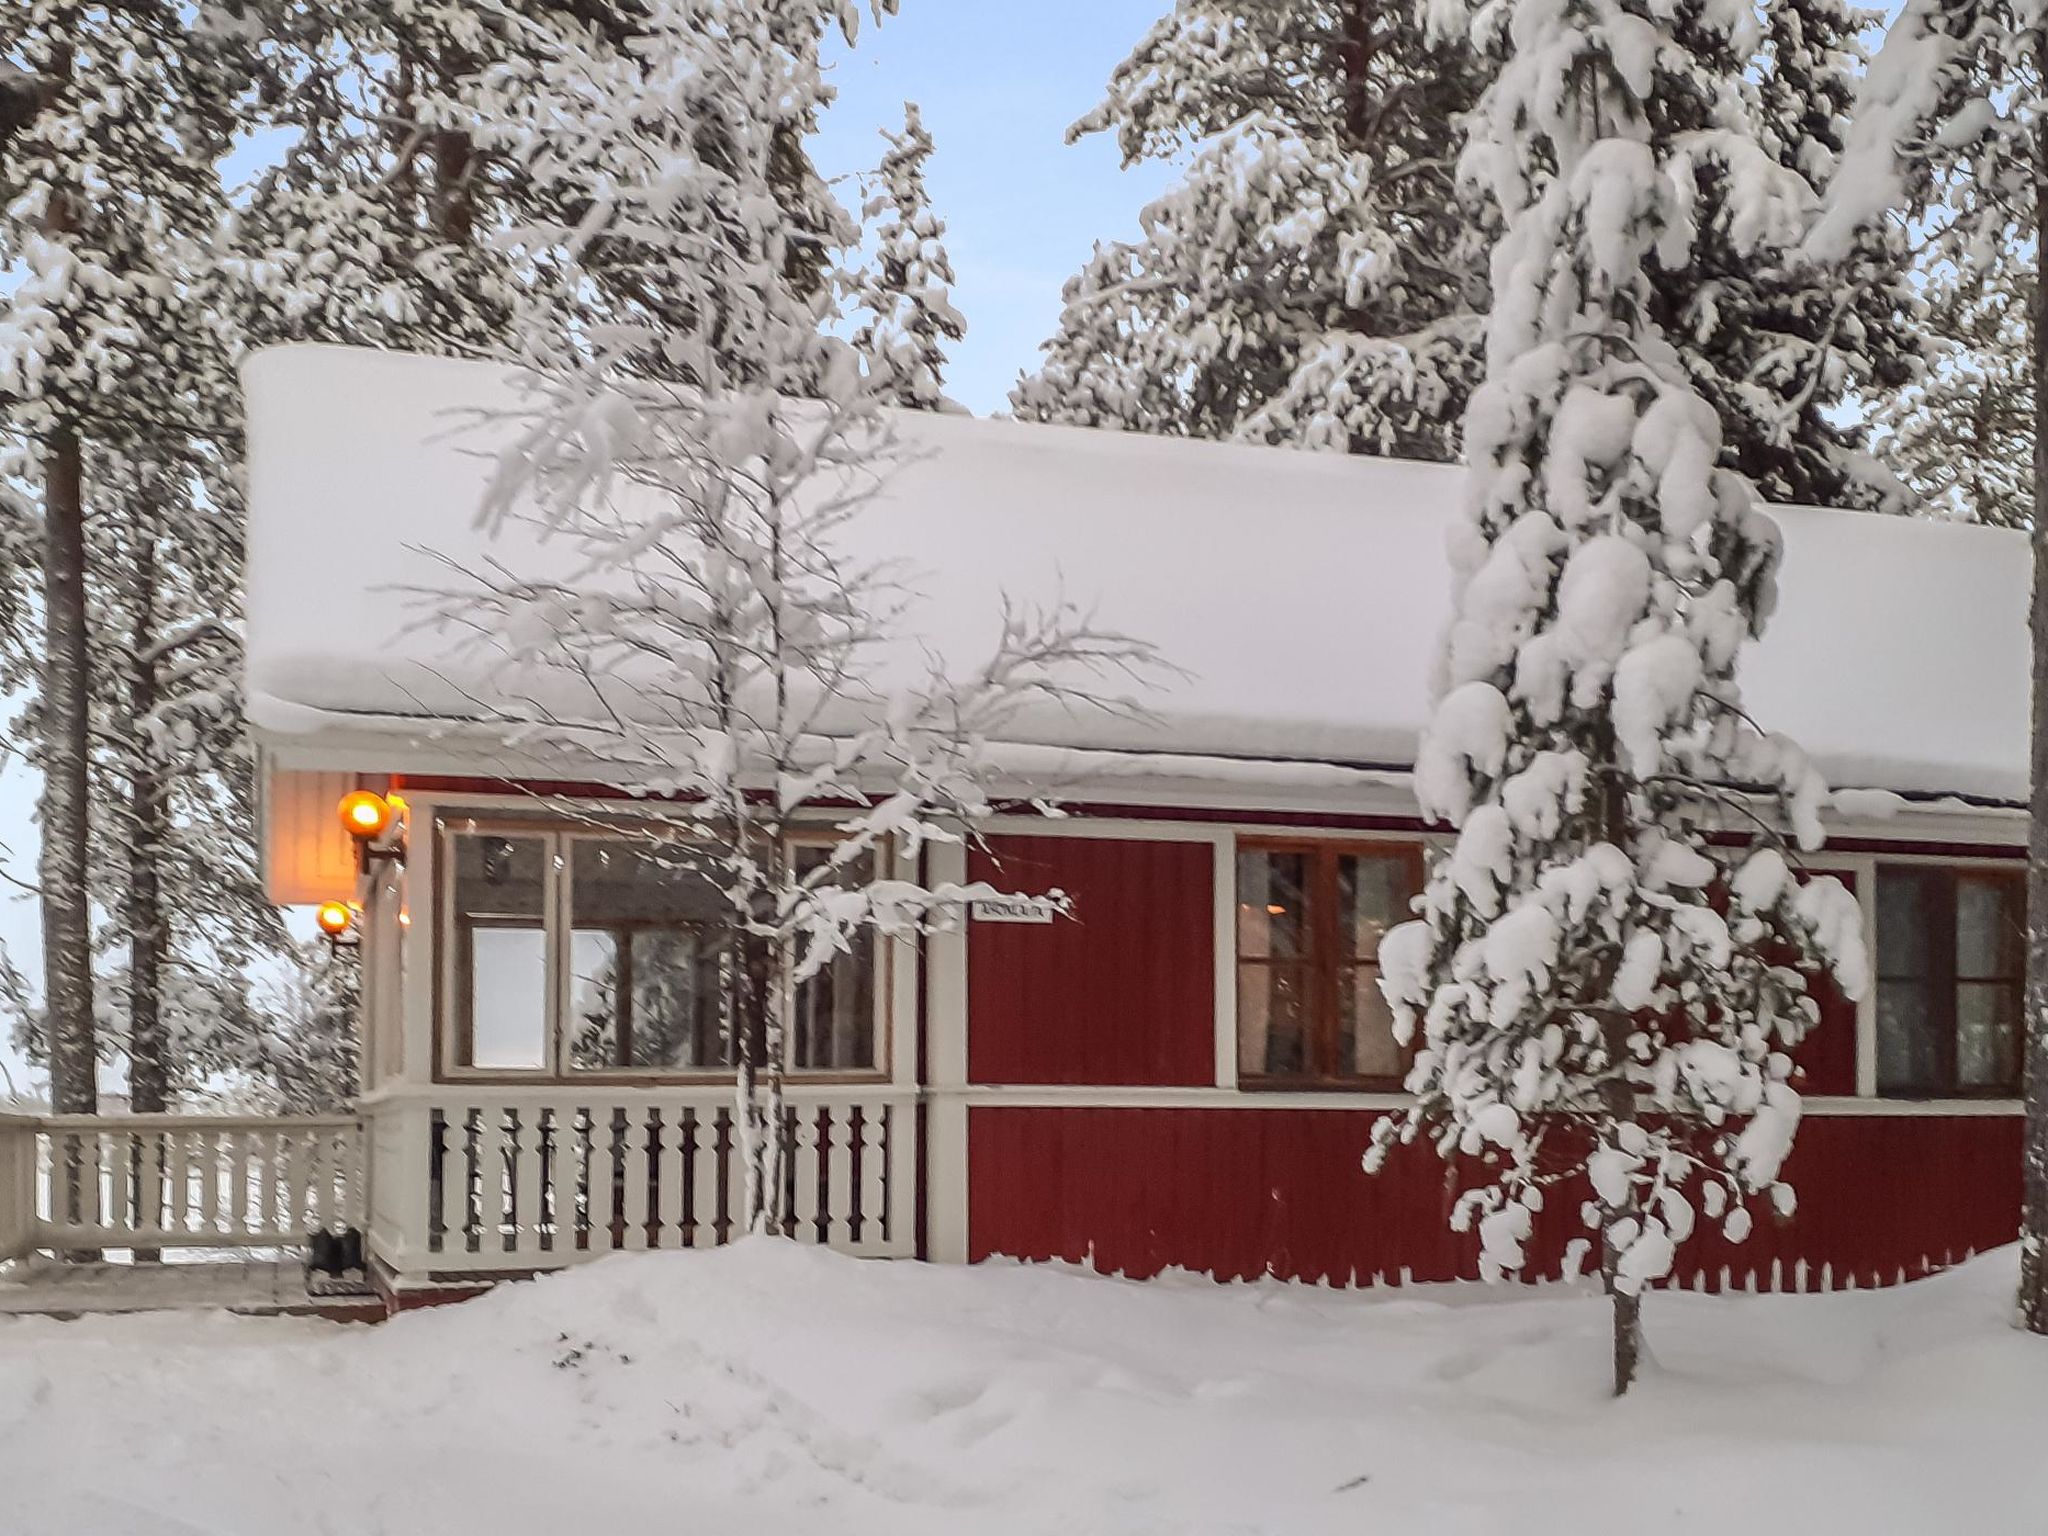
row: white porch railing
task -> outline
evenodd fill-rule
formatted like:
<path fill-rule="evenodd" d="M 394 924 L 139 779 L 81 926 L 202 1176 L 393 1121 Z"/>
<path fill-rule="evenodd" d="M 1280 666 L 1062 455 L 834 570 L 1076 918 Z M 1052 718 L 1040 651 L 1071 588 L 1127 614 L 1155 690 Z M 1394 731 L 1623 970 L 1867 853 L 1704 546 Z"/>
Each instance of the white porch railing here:
<path fill-rule="evenodd" d="M 611 1085 L 505 1089 L 445 1085 L 366 1106 L 374 1196 L 369 1225 L 370 1248 L 403 1278 L 557 1268 L 614 1251 L 710 1246 L 738 1236 L 743 1210 L 743 1164 L 730 1087 L 638 1088 Z M 884 1085 L 794 1087 L 788 1092 L 792 1152 L 785 1169 L 789 1236 L 862 1255 L 906 1256 L 915 1250 L 915 1091 Z"/>
<path fill-rule="evenodd" d="M 33 1250 L 178 1247 L 263 1248 L 303 1244 L 309 1233 L 361 1225 L 363 1169 L 358 1121 L 349 1115 L 279 1117 L 163 1114 L 156 1115 L 0 1117 L 0 1258 L 18 1257 Z"/>

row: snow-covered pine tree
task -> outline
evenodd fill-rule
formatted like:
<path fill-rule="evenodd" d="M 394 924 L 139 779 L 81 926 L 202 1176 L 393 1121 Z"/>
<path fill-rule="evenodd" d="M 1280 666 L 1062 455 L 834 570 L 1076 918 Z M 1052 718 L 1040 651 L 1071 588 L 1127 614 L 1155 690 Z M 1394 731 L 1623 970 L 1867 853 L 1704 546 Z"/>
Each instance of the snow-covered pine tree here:
<path fill-rule="evenodd" d="M 1518 1272 L 1544 1199 L 1588 1186 L 1583 1212 L 1614 1307 L 1614 1388 L 1625 1391 L 1639 1364 L 1639 1301 L 1702 1217 L 1739 1240 L 1757 1196 L 1790 1208 L 1780 1171 L 1800 1115 L 1789 1053 L 1817 1015 L 1807 979 L 1825 966 L 1852 996 L 1864 986 L 1860 915 L 1854 898 L 1833 878 L 1797 879 L 1797 850 L 1819 845 L 1822 781 L 1791 741 L 1760 733 L 1741 712 L 1735 677 L 1739 650 L 1770 616 L 1779 536 L 1742 477 L 1721 467 L 1721 427 L 1656 318 L 1657 286 L 1683 273 L 1700 238 L 1698 182 L 1725 178 L 1723 239 L 1793 244 L 1813 193 L 1734 126 L 1706 140 L 1667 131 L 1661 105 L 1676 89 L 1710 95 L 1751 67 L 1754 19 L 1749 7 L 1603 0 L 1438 1 L 1432 19 L 1496 60 L 1463 160 L 1501 212 L 1486 367 L 1465 427 L 1471 482 L 1453 548 L 1457 606 L 1442 658 L 1439 701 L 1418 748 L 1415 778 L 1424 812 L 1457 828 L 1455 844 L 1432 868 L 1419 918 L 1388 933 L 1380 957 L 1398 1034 L 1416 1044 L 1412 1111 L 1381 1122 L 1367 1165 L 1378 1168 L 1398 1142 L 1423 1138 L 1469 1175 L 1454 1221 L 1478 1231 L 1488 1272 Z M 1739 850 L 1711 833 L 1746 832 Z M 1791 838 L 1768 813 L 1775 795 Z"/>
<path fill-rule="evenodd" d="M 480 72 L 546 35 L 556 7 L 542 4 L 525 23 L 493 0 L 471 5 L 439 0 L 401 7 L 360 0 L 309 8 L 284 0 L 254 0 L 250 25 L 266 39 L 263 105 L 256 124 L 284 142 L 281 159 L 261 175 L 236 210 L 229 230 L 228 271 L 236 278 L 237 322 L 252 344 L 289 340 L 326 340 L 473 356 L 503 349 L 531 295 L 514 258 L 485 238 L 503 222 L 507 190 L 461 124 L 469 109 L 464 99 Z"/>
<path fill-rule="evenodd" d="M 1174 435 L 1248 438 L 1439 459 L 1454 457 L 1457 422 L 1478 372 L 1479 314 L 1485 305 L 1485 229 L 1452 177 L 1456 117 L 1473 103 L 1470 53 L 1433 42 L 1405 9 L 1346 0 L 1178 0 L 1113 74 L 1103 101 L 1069 130 L 1069 138 L 1113 132 L 1126 164 L 1194 151 L 1182 182 L 1141 212 L 1138 240 L 1103 244 L 1067 287 L 1064 313 L 1039 372 L 1020 381 L 1011 404 L 1026 419 L 1112 425 Z"/>
<path fill-rule="evenodd" d="M 2048 203 L 2048 9 L 2038 0 L 1904 0 L 1857 94 L 1848 150 L 1809 245 L 1821 260 L 1831 260 L 1872 226 L 1943 200 L 1951 216 L 1935 246 L 1955 253 L 1959 265 L 1986 261 L 2015 234 L 2038 250 Z M 2034 578 L 2030 625 L 2033 652 L 2027 967 L 2025 1001 L 2023 1180 L 2017 1308 L 2024 1327 L 2048 1335 L 2048 387 L 2048 291 L 2037 279 L 2032 286 L 2028 366 L 2033 398 L 2030 517 Z"/>
<path fill-rule="evenodd" d="M 1723 426 L 1723 464 L 1742 473 L 1766 500 L 1790 504 L 1899 509 L 1903 492 L 1871 455 L 1868 430 L 1837 410 L 1849 398 L 1880 398 L 1910 383 L 1923 366 L 1924 309 L 1914 290 L 1903 229 L 1869 226 L 1823 263 L 1797 243 L 1758 236 L 1749 210 L 1739 205 L 1740 183 L 1710 169 L 1697 177 L 1697 236 L 1687 270 L 1660 284 L 1651 301 L 1656 321 L 1684 357 L 1696 388 L 1714 406 Z M 1711 83 L 1666 78 L 1654 104 L 1662 132 L 1694 135 L 1695 157 L 1711 163 L 1715 142 L 1739 111 L 1739 133 L 1774 164 L 1824 193 L 1842 152 L 1845 115 L 1864 62 L 1865 10 L 1850 0 L 1777 0 L 1755 8 L 1756 33 L 1742 45 L 1750 60 L 1739 79 Z"/>
<path fill-rule="evenodd" d="M 0 263 L 20 273 L 0 299 L 0 393 L 9 404 L 9 429 L 25 441 L 42 508 L 43 550 L 39 595 L 45 630 L 34 713 L 34 756 L 43 778 L 39 809 L 45 1008 L 54 1106 L 61 1111 L 90 1111 L 96 1102 L 91 889 L 95 869 L 89 783 L 92 745 L 87 518 L 95 495 L 86 470 L 94 456 L 170 447 L 215 430 L 210 414 L 225 341 L 204 296 L 209 241 L 225 202 L 215 164 L 231 142 L 240 80 L 231 45 L 201 10 L 157 0 L 106 8 L 23 0 L 0 25 L 0 58 L 8 61 L 7 111 L 0 115 L 0 186 L 7 194 L 0 226 Z"/>
<path fill-rule="evenodd" d="M 231 1072 L 247 1098 L 268 1111 L 283 1114 L 331 1113 L 351 1106 L 359 1090 L 361 1042 L 358 1031 L 360 972 L 354 952 L 331 950 L 322 939 L 301 942 L 293 964 L 259 986 L 252 1003 L 266 1027 L 249 1038 L 247 1051 L 232 1063 Z"/>
<path fill-rule="evenodd" d="M 532 105 L 502 150 L 563 183 L 584 176 L 606 201 L 576 228 L 528 231 L 567 283 L 616 223 L 664 294 L 663 323 L 536 349 L 535 403 L 489 506 L 493 518 L 538 518 L 580 579 L 519 578 L 473 570 L 462 590 L 429 597 L 430 621 L 491 638 L 482 651 L 517 681 L 493 702 L 499 716 L 588 776 L 675 798 L 683 837 L 650 839 L 643 857 L 700 871 L 721 892 L 734 938 L 717 954 L 718 1019 L 736 1082 L 748 1231 L 783 1229 L 787 1030 L 802 989 L 865 931 L 901 932 L 949 912 L 969 891 L 927 888 L 890 867 L 890 858 L 986 813 L 975 754 L 1015 708 L 1050 696 L 1086 704 L 1099 677 L 1145 663 L 1145 648 L 1095 631 L 1066 610 L 1008 616 L 995 657 L 964 682 L 939 679 L 910 695 L 881 686 L 891 616 L 902 598 L 884 571 L 848 557 L 839 538 L 880 474 L 886 443 L 879 390 L 850 344 L 827 333 L 834 289 L 795 249 L 817 238 L 775 203 L 792 130 L 810 127 L 822 100 L 816 36 L 795 3 L 747 12 L 701 0 L 654 0 L 632 59 L 560 58 L 541 77 L 581 109 L 567 114 L 527 82 L 504 95 Z M 828 832 L 827 852 L 805 856 L 793 837 Z M 842 257 L 855 229 L 843 212 L 832 223 Z"/>
<path fill-rule="evenodd" d="M 251 999 L 258 975 L 296 960 L 296 951 L 262 885 L 256 852 L 255 765 L 240 706 L 241 517 L 237 471 L 212 445 L 194 441 L 182 461 L 167 464 L 130 455 L 94 455 L 90 553 L 97 739 L 93 801 L 97 900 L 113 919 L 102 940 L 103 1043 L 128 1058 L 130 1108 L 147 1113 L 171 1107 L 172 1098 L 268 1049 L 258 1038 L 267 1026 Z"/>
<path fill-rule="evenodd" d="M 1180 0 L 1114 74 L 1106 100 L 1071 132 L 1115 132 L 1126 163 L 1194 151 L 1180 184 L 1142 212 L 1139 240 L 1103 245 L 1075 280 L 1043 366 L 1012 395 L 1019 415 L 1193 436 L 1246 438 L 1416 457 L 1455 458 L 1465 404 L 1480 375 L 1491 211 L 1461 199 L 1452 174 L 1458 114 L 1470 107 L 1482 65 L 1465 40 L 1432 38 L 1411 9 L 1347 0 Z M 1718 178 L 1697 180 L 1702 235 L 1692 267 L 1666 276 L 1652 299 L 1659 321 L 1724 424 L 1723 457 L 1774 500 L 1868 505 L 1886 492 L 1860 436 L 1838 425 L 1829 410 L 1853 392 L 1882 393 L 1912 376 L 1914 304 L 1895 235 L 1870 229 L 1828 265 L 1724 229 L 1743 224 Z M 1759 9 L 1748 72 L 1712 96 L 1671 81 L 1656 105 L 1661 131 L 1709 145 L 1734 116 L 1764 155 L 1822 186 L 1839 145 L 1839 115 L 1860 65 L 1857 13 L 1841 0 L 1780 0 Z"/>
<path fill-rule="evenodd" d="M 2024 528 L 2030 525 L 2034 508 L 2033 482 L 2034 386 L 2030 320 L 2038 277 L 2031 250 L 2004 249 L 1990 259 L 1959 268 L 1943 262 L 1929 277 L 1929 318 L 1934 354 L 1922 378 L 1875 403 L 1876 452 L 1926 509 L 1957 520 Z"/>
<path fill-rule="evenodd" d="M 869 316 L 854 337 L 855 345 L 883 375 L 889 400 L 901 406 L 931 410 L 943 407 L 944 344 L 964 339 L 967 324 L 951 301 L 950 290 L 956 280 L 943 242 L 945 226 L 932 207 L 924 169 L 935 147 L 915 103 L 906 102 L 902 132 L 883 135 L 888 143 L 862 211 L 864 220 L 871 222 L 876 249 L 872 264 L 856 275 L 853 304 Z"/>

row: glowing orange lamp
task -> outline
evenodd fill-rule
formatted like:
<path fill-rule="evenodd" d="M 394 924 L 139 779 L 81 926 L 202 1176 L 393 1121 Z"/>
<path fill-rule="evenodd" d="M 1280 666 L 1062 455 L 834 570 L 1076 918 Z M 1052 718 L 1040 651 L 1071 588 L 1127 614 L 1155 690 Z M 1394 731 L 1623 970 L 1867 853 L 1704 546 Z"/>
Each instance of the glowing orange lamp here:
<path fill-rule="evenodd" d="M 354 908 L 348 903 L 336 900 L 331 900 L 320 904 L 316 910 L 315 918 L 317 925 L 333 946 L 340 947 L 347 940 L 347 936 L 355 925 L 356 915 Z"/>
<path fill-rule="evenodd" d="M 355 790 L 343 796 L 337 805 L 337 813 L 345 829 L 356 841 L 360 856 L 365 863 L 382 859 L 404 861 L 403 840 L 385 841 L 385 837 L 395 824 L 404 803 L 396 797 L 387 798 L 367 790 Z"/>
<path fill-rule="evenodd" d="M 359 840 L 368 841 L 380 837 L 391 825 L 395 814 L 392 805 L 383 797 L 368 790 L 355 790 L 342 797 L 338 805 L 338 813 L 346 830 Z"/>

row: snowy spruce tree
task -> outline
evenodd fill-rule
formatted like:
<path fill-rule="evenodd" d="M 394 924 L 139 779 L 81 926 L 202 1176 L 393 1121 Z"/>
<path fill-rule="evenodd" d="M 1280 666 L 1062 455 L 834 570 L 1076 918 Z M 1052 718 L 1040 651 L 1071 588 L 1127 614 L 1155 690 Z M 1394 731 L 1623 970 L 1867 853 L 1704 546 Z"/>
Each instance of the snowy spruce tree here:
<path fill-rule="evenodd" d="M 735 1077 L 747 1231 L 783 1231 L 790 1025 L 801 991 L 865 933 L 902 933 L 948 917 L 974 891 L 923 887 L 893 861 L 987 813 L 977 754 L 1012 711 L 1050 697 L 1083 704 L 1095 683 L 1147 661 L 1145 648 L 1097 631 L 1068 610 L 1007 615 L 995 653 L 977 673 L 890 685 L 891 621 L 905 596 L 887 569 L 852 556 L 845 531 L 886 466 L 885 390 L 849 343 L 830 334 L 835 272 L 816 258 L 843 259 L 856 232 L 845 212 L 804 224 L 777 208 L 791 132 L 807 133 L 826 99 L 816 45 L 835 7 L 790 5 L 741 11 L 698 0 L 660 0 L 631 59 L 561 55 L 516 84 L 511 69 L 485 88 L 532 106 L 492 147 L 566 191 L 580 178 L 604 200 L 574 228 L 537 226 L 522 235 L 575 288 L 583 259 L 617 260 L 616 227 L 646 279 L 666 296 L 658 314 L 533 348 L 532 399 L 487 510 L 497 525 L 530 519 L 548 530 L 569 574 L 536 578 L 472 569 L 454 591 L 425 595 L 426 621 L 464 636 L 499 669 L 483 701 L 493 716 L 579 776 L 673 799 L 683 837 L 649 837 L 643 857 L 700 871 L 723 895 L 733 937 L 714 957 L 719 1026 Z"/>
<path fill-rule="evenodd" d="M 1825 967 L 1855 996 L 1866 970 L 1856 900 L 1833 878 L 1800 879 L 1799 853 L 1820 845 L 1820 778 L 1793 742 L 1759 732 L 1741 710 L 1736 662 L 1771 611 L 1780 541 L 1745 480 L 1722 467 L 1722 427 L 1657 318 L 1656 292 L 1706 238 L 1792 245 L 1813 201 L 1812 188 L 1732 127 L 1706 139 L 1666 132 L 1661 105 L 1673 93 L 1733 89 L 1753 59 L 1755 18 L 1747 7 L 1525 0 L 1499 7 L 1438 0 L 1432 20 L 1496 61 L 1462 163 L 1500 210 L 1486 376 L 1465 424 L 1472 478 L 1453 547 L 1457 605 L 1442 657 L 1439 701 L 1418 748 L 1415 778 L 1424 812 L 1456 828 L 1455 845 L 1433 865 L 1418 919 L 1389 932 L 1380 957 L 1399 1032 L 1416 1045 L 1411 1112 L 1382 1122 L 1367 1164 L 1379 1167 L 1397 1142 L 1423 1140 L 1467 1171 L 1454 1222 L 1478 1233 L 1488 1273 L 1515 1274 L 1546 1199 L 1578 1200 L 1614 1310 L 1614 1388 L 1624 1391 L 1639 1367 L 1639 1302 L 1701 1220 L 1740 1241 L 1759 1201 L 1788 1212 L 1794 1197 L 1780 1176 L 1800 1116 L 1790 1053 L 1818 1015 L 1807 983 Z M 1726 178 L 1718 230 L 1701 227 L 1700 180 Z"/>
<path fill-rule="evenodd" d="M 873 225 L 874 259 L 855 279 L 854 304 L 869 316 L 854 337 L 854 344 L 882 376 L 888 398 L 898 405 L 927 410 L 943 408 L 944 344 L 962 341 L 967 325 L 949 297 L 955 278 L 943 241 L 945 226 L 932 207 L 924 171 L 934 146 L 915 103 L 906 103 L 903 131 L 884 135 L 888 143 L 862 211 L 864 220 Z"/>
<path fill-rule="evenodd" d="M 1113 75 L 1105 101 L 1071 133 L 1114 132 L 1126 162 L 1191 154 L 1185 177 L 1141 214 L 1139 239 L 1103 245 L 1075 280 L 1043 366 L 1012 395 L 1019 415 L 1183 435 L 1232 437 L 1425 458 L 1454 459 L 1466 403 L 1481 374 L 1493 210 L 1464 196 L 1455 175 L 1458 116 L 1472 105 L 1486 63 L 1468 39 L 1430 34 L 1414 8 L 1338 0 L 1180 0 Z M 1776 501 L 1866 505 L 1896 494 L 1857 432 L 1841 427 L 1833 408 L 1854 393 L 1883 394 L 1916 370 L 1915 306 L 1897 237 L 1873 228 L 1828 264 L 1748 231 L 1729 182 L 1704 174 L 1694 182 L 1701 236 L 1689 268 L 1664 275 L 1650 303 L 1693 380 L 1724 421 L 1723 459 Z M 1842 0 L 1779 0 L 1760 8 L 1744 74 L 1706 91 L 1669 79 L 1656 104 L 1660 132 L 1708 145 L 1733 122 L 1758 151 L 1815 186 L 1825 185 L 1840 144 L 1840 117 L 1860 64 L 1860 13 Z"/>
<path fill-rule="evenodd" d="M 399 7 L 357 0 L 309 8 L 284 0 L 253 0 L 249 25 L 266 40 L 261 99 L 253 124 L 283 140 L 283 154 L 259 176 L 229 222 L 226 256 L 238 324 L 252 345 L 283 341 L 331 341 L 457 355 L 485 354 L 504 347 L 531 295 L 513 258 L 485 238 L 504 223 L 505 180 L 476 149 L 466 98 L 483 70 L 548 32 L 556 8 L 538 4 L 523 24 L 504 4 L 435 0 Z"/>
<path fill-rule="evenodd" d="M 258 973 L 293 965 L 298 957 L 262 881 L 256 848 L 255 756 L 243 716 L 239 683 L 242 519 L 237 468 L 206 444 L 195 442 L 180 462 L 95 454 L 88 549 L 95 622 L 92 644 L 97 750 L 92 783 L 96 900 L 111 919 L 99 940 L 103 1044 L 128 1062 L 129 1107 L 140 1113 L 169 1109 L 177 1096 L 268 1052 L 262 1038 L 269 1024 L 254 1001 Z"/>
<path fill-rule="evenodd" d="M 25 0 L 0 23 L 0 60 L 7 61 L 0 125 L 0 262 L 16 275 L 0 298 L 0 388 L 42 519 L 40 574 L 36 596 L 44 619 L 30 720 L 32 757 L 43 778 L 38 807 L 45 1013 L 53 1103 L 61 1111 L 91 1111 L 97 1099 L 92 895 L 101 861 L 91 800 L 96 719 L 89 616 L 99 599 L 87 525 L 118 516 L 120 500 L 93 479 L 96 466 L 185 457 L 190 443 L 217 433 L 229 346 L 211 301 L 211 240 L 226 203 L 216 164 L 230 145 L 248 66 L 232 30 L 215 25 L 233 7 L 195 9 L 163 2 L 92 8 Z"/>
<path fill-rule="evenodd" d="M 2024 528 L 2033 517 L 2034 376 L 2031 329 L 2036 271 L 2030 252 L 2002 251 L 1990 261 L 1958 269 L 1943 262 L 1929 277 L 1929 311 L 1933 354 L 1921 379 L 1875 403 L 1876 451 L 1883 462 L 1914 494 L 1924 509 L 1955 520 Z"/>
<path fill-rule="evenodd" d="M 1361 5 L 1352 0 L 1178 0 L 1113 74 L 1102 102 L 1069 130 L 1069 139 L 1111 132 L 1126 164 L 1192 152 L 1184 178 L 1141 213 L 1138 240 L 1102 244 L 1066 289 L 1064 313 L 1038 372 L 1020 382 L 1011 399 L 1018 416 L 1201 437 L 1236 437 L 1439 459 L 1455 456 L 1457 422 L 1478 372 L 1479 315 L 1485 306 L 1485 224 L 1454 182 L 1455 120 L 1474 100 L 1470 54 L 1429 38 L 1406 7 Z"/>
<path fill-rule="evenodd" d="M 2048 142 L 2044 142 L 2044 81 L 2048 81 L 2048 11 L 2039 0 L 1904 0 L 1858 93 L 1845 163 L 1808 243 L 1819 259 L 1829 260 L 1872 227 L 1942 207 L 1931 246 L 1963 267 L 1988 265 L 2015 243 L 2038 250 L 2048 198 Z M 2033 403 L 2029 510 L 2034 576 L 2030 629 L 2033 653 L 2030 826 L 2023 1097 L 2025 1109 L 2018 1315 L 2028 1330 L 2048 1335 L 2048 457 L 2048 319 L 2038 278 L 2032 285 L 2027 368 Z"/>

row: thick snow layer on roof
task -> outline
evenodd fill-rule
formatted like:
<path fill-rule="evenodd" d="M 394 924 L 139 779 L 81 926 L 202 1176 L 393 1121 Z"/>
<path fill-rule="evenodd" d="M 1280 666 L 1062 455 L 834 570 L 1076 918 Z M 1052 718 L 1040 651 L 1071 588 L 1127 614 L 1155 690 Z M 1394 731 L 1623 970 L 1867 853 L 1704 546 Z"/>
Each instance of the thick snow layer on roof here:
<path fill-rule="evenodd" d="M 1101 622 L 1152 642 L 1184 673 L 1149 699 L 1151 722 L 1054 713 L 1020 723 L 1021 745 L 1405 767 L 1429 703 L 1428 679 L 1450 599 L 1444 537 L 1461 472 L 1437 466 L 911 413 L 900 424 L 910 455 L 856 524 L 862 555 L 903 557 L 913 573 L 915 638 L 963 669 L 982 660 L 994 641 L 998 599 L 1066 596 L 1094 607 Z M 302 760 L 325 738 L 418 743 L 474 712 L 445 637 L 416 630 L 413 589 L 450 587 L 449 560 L 474 569 L 487 546 L 475 520 L 494 445 L 473 412 L 515 404 L 509 377 L 490 365 L 323 346 L 263 351 L 246 364 L 251 471 L 248 684 L 253 718 L 271 740 L 294 737 Z M 1787 555 L 1780 614 L 1742 669 L 1750 713 L 1806 745 L 1836 784 L 2019 800 L 2026 792 L 2028 549 L 2019 534 L 1841 512 L 1783 509 Z M 489 556 L 527 575 L 546 568 L 550 550 L 509 534 L 488 545 Z"/>

